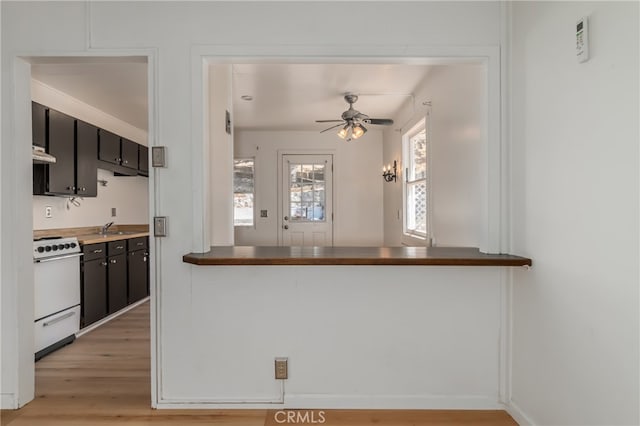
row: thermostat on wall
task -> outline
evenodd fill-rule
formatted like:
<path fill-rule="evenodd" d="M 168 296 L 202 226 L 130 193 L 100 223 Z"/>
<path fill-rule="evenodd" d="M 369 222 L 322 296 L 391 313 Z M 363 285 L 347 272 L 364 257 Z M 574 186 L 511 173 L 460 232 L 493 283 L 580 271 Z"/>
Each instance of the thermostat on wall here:
<path fill-rule="evenodd" d="M 589 58 L 589 48 L 588 25 L 588 17 L 583 17 L 577 21 L 576 26 L 576 51 L 578 62 L 581 63 L 587 61 Z"/>

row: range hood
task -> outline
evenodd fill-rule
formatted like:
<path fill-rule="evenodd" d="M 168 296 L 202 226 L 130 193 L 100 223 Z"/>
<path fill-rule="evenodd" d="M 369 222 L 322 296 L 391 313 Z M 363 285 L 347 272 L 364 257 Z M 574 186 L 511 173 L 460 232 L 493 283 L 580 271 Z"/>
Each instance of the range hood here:
<path fill-rule="evenodd" d="M 50 154 L 46 153 L 44 148 L 32 144 L 32 158 L 34 164 L 47 164 L 56 163 L 56 158 Z"/>

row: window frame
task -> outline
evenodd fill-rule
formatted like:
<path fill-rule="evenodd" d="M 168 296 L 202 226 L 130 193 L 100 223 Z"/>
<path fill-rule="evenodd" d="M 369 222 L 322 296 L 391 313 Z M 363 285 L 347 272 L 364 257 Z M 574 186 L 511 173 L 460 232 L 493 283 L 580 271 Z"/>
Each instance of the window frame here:
<path fill-rule="evenodd" d="M 418 121 L 406 132 L 402 136 L 402 160 L 404 175 L 402 181 L 403 207 L 404 212 L 403 216 L 402 235 L 405 244 L 417 243 L 430 245 L 432 230 L 431 222 L 432 216 L 432 195 L 431 172 L 431 141 L 427 115 Z M 409 193 L 410 187 L 423 181 L 426 189 L 426 213 L 425 233 L 409 229 L 409 213 L 416 210 L 408 208 L 410 200 Z M 424 130 L 425 134 L 425 140 L 426 170 L 424 178 L 409 180 L 410 175 L 409 170 L 413 168 L 411 163 L 412 159 L 410 151 L 410 145 L 411 139 Z"/>
<path fill-rule="evenodd" d="M 234 228 L 254 228 L 255 230 L 256 224 L 256 162 L 255 157 L 234 157 L 233 162 L 233 172 L 235 176 L 236 162 L 239 161 L 252 161 L 253 181 L 253 189 L 252 194 L 253 198 L 252 215 L 252 224 L 236 224 L 235 205 L 234 208 L 233 220 Z M 233 188 L 234 204 L 235 202 L 236 188 L 234 182 Z"/>

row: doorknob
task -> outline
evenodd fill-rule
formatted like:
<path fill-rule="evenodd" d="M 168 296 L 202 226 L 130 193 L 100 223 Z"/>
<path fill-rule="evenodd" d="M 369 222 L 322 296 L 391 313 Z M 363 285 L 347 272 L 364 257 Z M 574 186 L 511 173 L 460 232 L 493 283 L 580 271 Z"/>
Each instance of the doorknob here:
<path fill-rule="evenodd" d="M 284 225 L 283 228 L 283 229 L 288 230 L 289 228 L 289 226 L 288 225 Z"/>
<path fill-rule="evenodd" d="M 287 221 L 289 220 L 289 217 L 288 216 L 284 216 L 284 220 Z"/>

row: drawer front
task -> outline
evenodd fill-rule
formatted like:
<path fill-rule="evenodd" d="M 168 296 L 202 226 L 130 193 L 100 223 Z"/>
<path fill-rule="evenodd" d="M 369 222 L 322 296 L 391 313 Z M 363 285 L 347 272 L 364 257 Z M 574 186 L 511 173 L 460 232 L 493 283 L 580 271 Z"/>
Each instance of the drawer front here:
<path fill-rule="evenodd" d="M 140 237 L 136 238 L 132 238 L 128 240 L 128 251 L 145 250 L 148 248 L 148 241 L 147 237 Z"/>
<path fill-rule="evenodd" d="M 99 243 L 97 244 L 83 245 L 82 249 L 84 255 L 83 260 L 86 261 L 106 257 L 107 254 L 106 245 L 105 243 Z"/>
<path fill-rule="evenodd" d="M 126 240 L 120 240 L 116 241 L 113 241 L 108 243 L 108 256 L 113 256 L 125 253 L 127 245 Z"/>
<path fill-rule="evenodd" d="M 34 352 L 38 352 L 43 349 L 61 340 L 78 332 L 79 331 L 80 307 L 78 304 L 77 306 L 47 317 L 35 322 L 34 338 L 35 350 Z"/>

